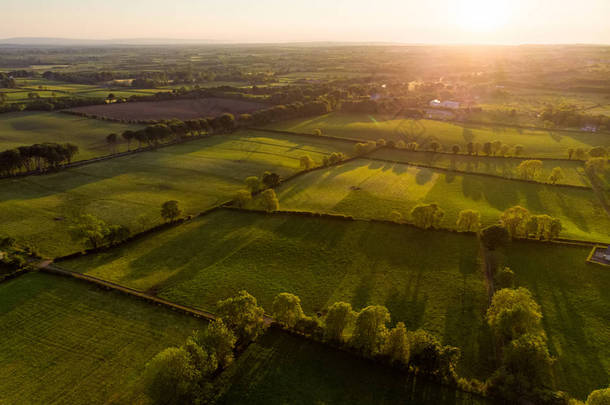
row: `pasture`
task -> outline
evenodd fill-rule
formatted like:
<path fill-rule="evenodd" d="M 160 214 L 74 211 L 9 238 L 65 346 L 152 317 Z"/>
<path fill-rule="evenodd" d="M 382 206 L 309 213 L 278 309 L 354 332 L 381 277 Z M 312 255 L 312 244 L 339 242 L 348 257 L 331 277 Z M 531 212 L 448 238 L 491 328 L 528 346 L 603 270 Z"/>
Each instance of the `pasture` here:
<path fill-rule="evenodd" d="M 218 300 L 244 289 L 254 295 L 269 313 L 274 296 L 281 292 L 290 292 L 300 296 L 305 311 L 311 314 L 323 311 L 335 301 L 348 301 L 358 310 L 372 303 L 386 305 L 391 312 L 393 322 L 404 321 L 409 329 L 424 328 L 438 335 L 445 343 L 459 346 L 463 352 L 460 371 L 468 375 L 482 377 L 490 371 L 491 338 L 482 316 L 486 308 L 487 296 L 477 260 L 478 242 L 473 236 L 436 231 L 423 231 L 409 227 L 324 219 L 224 210 L 212 213 L 180 226 L 151 235 L 108 251 L 61 262 L 60 266 L 152 293 L 172 301 L 213 311 Z"/>
<path fill-rule="evenodd" d="M 318 343 L 296 337 L 274 330 L 270 330 L 242 354 L 235 363 L 218 378 L 217 384 L 223 389 L 218 404 L 324 404 L 331 405 L 336 404 L 375 405 L 379 404 L 440 405 L 486 405 L 489 401 L 442 386 L 436 385 L 422 379 L 417 379 Z"/>
<path fill-rule="evenodd" d="M 244 113 L 249 113 L 266 107 L 266 104 L 250 101 L 235 99 L 209 98 L 203 99 L 194 99 L 123 103 L 77 107 L 70 110 L 73 111 L 115 119 L 126 120 L 154 120 L 171 119 L 175 118 L 183 120 L 197 118 L 202 118 L 220 115 L 224 113 L 230 113 L 237 115 Z"/>
<path fill-rule="evenodd" d="M 78 404 L 147 403 L 140 381 L 145 364 L 158 352 L 166 347 L 180 345 L 195 330 L 205 328 L 205 322 L 130 298 L 114 292 L 105 291 L 85 283 L 56 276 L 34 273 L 0 284 L 0 323 L 4 332 L 0 334 L 0 404 Z"/>
<path fill-rule="evenodd" d="M 467 142 L 478 142 L 482 144 L 486 142 L 500 141 L 511 146 L 520 145 L 524 147 L 524 156 L 567 158 L 569 148 L 582 148 L 587 151 L 594 146 L 610 146 L 610 137 L 604 134 L 517 129 L 499 126 L 465 125 L 456 123 L 426 120 L 419 120 L 362 114 L 331 113 L 326 115 L 304 120 L 295 120 L 272 124 L 269 128 L 288 131 L 311 133 L 316 129 L 321 129 L 324 135 L 370 140 L 380 139 L 409 142 L 415 141 L 422 147 L 426 147 L 433 141 L 438 141 L 447 151 L 455 144 L 460 145 L 463 151 Z"/>
<path fill-rule="evenodd" d="M 112 152 L 106 141 L 106 136 L 113 132 L 119 134 L 128 129 L 133 130 L 141 128 L 141 126 L 116 123 L 85 118 L 66 114 L 50 112 L 22 112 L 3 114 L 0 120 L 0 151 L 21 146 L 47 142 L 64 143 L 69 142 L 79 146 L 79 151 L 74 160 L 83 160 L 110 154 Z M 127 144 L 119 136 L 118 152 L 127 150 Z"/>
<path fill-rule="evenodd" d="M 592 190 L 560 187 L 487 177 L 474 174 L 460 174 L 400 164 L 359 159 L 342 165 L 309 173 L 283 185 L 276 191 L 280 201 L 280 209 L 350 215 L 361 218 L 391 219 L 393 210 L 401 213 L 403 218 L 408 219 L 412 208 L 419 203 L 436 203 L 446 212 L 441 226 L 454 229 L 459 212 L 467 208 L 480 211 L 483 225 L 495 223 L 503 211 L 515 205 L 521 205 L 536 214 L 547 214 L 561 219 L 564 228 L 560 236 L 578 239 L 598 241 L 610 241 L 610 220 Z"/>
<path fill-rule="evenodd" d="M 259 176 L 268 169 L 285 177 L 300 170 L 299 158 L 307 153 L 319 164 L 325 154 L 335 151 L 344 151 L 350 144 L 324 139 L 307 139 L 305 144 L 300 136 L 262 136 L 258 133 L 242 132 L 231 135 L 216 136 L 74 168 L 52 174 L 0 180 L 0 221 L 3 225 L 1 235 L 10 235 L 22 242 L 33 244 L 45 255 L 58 256 L 81 250 L 85 246 L 70 239 L 70 228 L 81 214 L 92 214 L 109 223 L 126 225 L 133 231 L 140 231 L 161 223 L 160 208 L 162 203 L 168 200 L 178 200 L 185 215 L 195 214 L 233 198 L 236 192 L 244 187 L 244 179 L 249 176 Z"/>

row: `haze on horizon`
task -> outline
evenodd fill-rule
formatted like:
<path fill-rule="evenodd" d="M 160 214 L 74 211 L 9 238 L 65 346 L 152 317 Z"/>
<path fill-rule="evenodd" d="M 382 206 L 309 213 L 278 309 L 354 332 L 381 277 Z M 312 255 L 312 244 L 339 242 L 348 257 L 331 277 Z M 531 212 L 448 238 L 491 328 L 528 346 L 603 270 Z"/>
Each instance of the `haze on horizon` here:
<path fill-rule="evenodd" d="M 257 42 L 298 42 L 331 41 L 422 43 L 478 43 L 482 44 L 571 43 L 610 44 L 610 0 L 437 0 L 426 2 L 415 0 L 293 0 L 261 0 L 254 2 L 247 0 L 175 0 L 171 2 L 156 0 L 2 0 L 3 23 L 0 27 L 0 38 L 25 37 L 51 37 L 89 39 L 143 38 L 194 39 L 244 43 Z"/>

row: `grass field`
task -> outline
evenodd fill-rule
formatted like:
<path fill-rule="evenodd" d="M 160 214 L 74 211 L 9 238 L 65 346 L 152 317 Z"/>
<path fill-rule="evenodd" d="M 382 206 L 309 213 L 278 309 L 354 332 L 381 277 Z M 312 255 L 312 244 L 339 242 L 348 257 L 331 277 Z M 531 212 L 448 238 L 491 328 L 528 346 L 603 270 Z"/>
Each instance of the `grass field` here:
<path fill-rule="evenodd" d="M 477 261 L 478 247 L 476 239 L 470 236 L 431 231 L 427 232 L 408 227 L 278 215 L 269 216 L 257 212 L 245 213 L 225 210 L 211 214 L 184 225 L 146 237 L 108 252 L 62 262 L 61 266 L 142 290 L 147 290 L 173 301 L 213 311 L 218 300 L 244 289 L 255 295 L 266 310 L 270 311 L 273 298 L 280 292 L 291 292 L 300 296 L 306 313 L 315 313 L 340 300 L 349 301 L 358 309 L 370 304 L 385 304 L 392 313 L 393 321 L 404 321 L 410 330 L 422 327 L 438 335 L 447 343 L 461 347 L 463 351 L 463 372 L 481 377 L 490 371 L 490 338 L 482 317 L 487 303 L 486 293 Z"/>
<path fill-rule="evenodd" d="M 435 153 L 431 152 L 417 152 L 395 149 L 384 148 L 371 153 L 370 157 L 400 162 L 416 164 L 476 173 L 490 174 L 510 178 L 518 178 L 516 168 L 524 160 L 515 158 L 483 157 Z M 553 168 L 561 167 L 564 177 L 557 184 L 582 185 L 590 186 L 583 172 L 583 163 L 578 161 L 548 160 L 542 160 L 543 166 L 542 171 L 534 180 L 541 182 L 547 182 Z"/>
<path fill-rule="evenodd" d="M 0 327 L 4 332 L 0 334 L 0 404 L 74 404 L 147 403 L 140 382 L 140 377 L 146 363 L 159 351 L 166 347 L 181 345 L 193 330 L 205 328 L 205 322 L 111 292 L 104 291 L 81 282 L 44 274 L 28 274 L 0 285 Z"/>
<path fill-rule="evenodd" d="M 464 148 L 468 142 L 477 142 L 481 143 L 499 140 L 509 145 L 524 145 L 524 156 L 555 157 L 566 158 L 568 148 L 583 148 L 587 150 L 594 146 L 610 146 L 610 137 L 603 134 L 579 133 L 556 131 L 539 131 L 525 130 L 495 126 L 479 126 L 473 125 L 465 126 L 455 123 L 426 120 L 416 120 L 361 114 L 352 114 L 333 113 L 310 119 L 289 121 L 273 124 L 270 128 L 290 131 L 311 133 L 318 128 L 326 135 L 339 136 L 351 138 L 376 140 L 380 138 L 397 141 L 402 140 L 406 142 L 415 141 L 424 147 L 433 141 L 437 141 L 443 145 L 445 149 L 450 149 L 452 145 L 457 144 Z"/>
<path fill-rule="evenodd" d="M 128 129 L 132 130 L 142 128 L 138 126 L 84 118 L 67 114 L 47 112 L 24 112 L 4 114 L 0 120 L 0 151 L 26 145 L 47 142 L 65 143 L 69 142 L 79 146 L 79 152 L 73 160 L 83 160 L 112 153 L 106 141 L 106 136 L 113 132 L 119 134 Z M 118 151 L 126 151 L 127 143 L 121 142 L 118 146 Z"/>
<path fill-rule="evenodd" d="M 243 180 L 248 176 L 260 175 L 268 169 L 285 176 L 300 170 L 298 159 L 306 153 L 319 163 L 324 154 L 334 151 L 343 151 L 350 144 L 323 139 L 307 139 L 305 144 L 300 136 L 262 136 L 258 133 L 241 132 L 227 137 L 217 136 L 97 163 L 43 176 L 0 180 L 0 214 L 1 232 L 38 247 L 43 254 L 54 256 L 62 255 L 82 249 L 83 245 L 73 242 L 69 236 L 69 228 L 80 214 L 92 214 L 112 224 L 125 224 L 136 232 L 161 223 L 160 208 L 162 203 L 173 199 L 178 201 L 185 214 L 194 214 L 232 198 L 238 189 L 244 188 Z"/>
<path fill-rule="evenodd" d="M 531 290 L 543 311 L 543 325 L 549 337 L 549 348 L 559 360 L 555 368 L 558 385 L 584 400 L 590 391 L 608 386 L 610 375 L 610 288 L 610 268 L 584 262 L 591 248 L 551 245 L 528 242 L 515 242 L 505 250 L 504 263 L 514 270 L 517 284 Z"/>
<path fill-rule="evenodd" d="M 406 376 L 392 370 L 317 343 L 291 336 L 287 334 L 271 330 L 245 351 L 234 364 L 219 377 L 218 384 L 224 388 L 224 394 L 220 397 L 219 404 L 324 404 L 329 405 L 338 404 L 371 405 L 376 404 L 441 405 L 481 405 L 489 403 L 482 399 L 422 380 Z"/>
<path fill-rule="evenodd" d="M 567 188 L 514 181 L 469 174 L 463 175 L 406 165 L 359 159 L 343 165 L 309 173 L 283 185 L 277 190 L 281 209 L 345 214 L 362 218 L 373 218 L 390 219 L 392 210 L 400 212 L 404 218 L 409 218 L 411 208 L 419 203 L 436 202 L 446 213 L 441 225 L 454 228 L 459 212 L 464 209 L 474 209 L 480 211 L 484 225 L 494 223 L 505 209 L 515 205 L 521 205 L 536 214 L 548 214 L 561 219 L 564 229 L 561 236 L 586 240 L 610 241 L 610 220 L 592 190 Z"/>

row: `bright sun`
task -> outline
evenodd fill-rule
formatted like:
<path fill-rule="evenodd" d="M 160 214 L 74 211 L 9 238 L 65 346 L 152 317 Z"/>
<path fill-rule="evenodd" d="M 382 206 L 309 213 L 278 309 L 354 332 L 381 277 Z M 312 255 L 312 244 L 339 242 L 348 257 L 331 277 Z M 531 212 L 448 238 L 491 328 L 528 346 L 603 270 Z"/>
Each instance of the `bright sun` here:
<path fill-rule="evenodd" d="M 492 31 L 506 24 L 508 20 L 510 9 L 508 0 L 462 0 L 457 2 L 457 12 L 458 24 L 464 29 L 469 31 L 484 32 Z"/>

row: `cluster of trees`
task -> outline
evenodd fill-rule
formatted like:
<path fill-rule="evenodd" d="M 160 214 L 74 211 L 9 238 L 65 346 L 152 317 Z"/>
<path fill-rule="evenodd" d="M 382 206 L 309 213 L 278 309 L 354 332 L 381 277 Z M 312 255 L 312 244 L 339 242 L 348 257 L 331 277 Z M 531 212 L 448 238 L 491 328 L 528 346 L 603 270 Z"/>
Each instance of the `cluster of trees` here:
<path fill-rule="evenodd" d="M 0 72 L 0 88 L 15 88 L 16 86 L 16 82 L 13 76 L 9 73 Z"/>
<path fill-rule="evenodd" d="M 34 170 L 42 171 L 51 169 L 55 169 L 62 164 L 71 162 L 73 158 L 78 152 L 78 147 L 70 143 L 63 144 L 51 143 L 44 143 L 42 144 L 36 144 L 29 146 L 22 146 L 14 149 L 10 149 L 0 153 L 0 173 L 7 175 L 12 175 L 19 171 L 23 171 L 28 172 Z"/>
<path fill-rule="evenodd" d="M 332 109 L 329 103 L 323 100 L 317 100 L 308 102 L 297 102 L 285 105 L 278 105 L 268 108 L 256 111 L 251 114 L 243 114 L 238 118 L 241 125 L 262 125 L 282 120 L 304 117 L 321 115 L 330 112 Z"/>
<path fill-rule="evenodd" d="M 602 158 L 610 156 L 610 148 L 605 148 L 601 146 L 597 146 L 589 149 L 588 151 L 583 148 L 567 148 L 568 159 L 587 160 L 589 157 L 594 158 Z"/>
<path fill-rule="evenodd" d="M 385 144 L 385 140 L 384 139 L 376 142 L 374 141 L 360 142 L 355 144 L 354 147 L 354 152 L 356 156 L 364 155 L 365 154 L 371 152 L 379 145 L 381 146 L 381 141 Z"/>
<path fill-rule="evenodd" d="M 506 229 L 511 238 L 522 238 L 533 237 L 539 239 L 543 239 L 550 240 L 557 237 L 560 233 L 562 229 L 562 225 L 560 220 L 545 214 L 539 215 L 532 215 L 526 208 L 519 206 L 514 206 L 504 211 L 500 216 L 500 222 Z"/>
<path fill-rule="evenodd" d="M 15 239 L 10 237 L 0 237 L 0 253 L 0 276 L 12 273 L 26 267 L 27 263 L 27 259 L 24 252 L 17 248 Z"/>
<path fill-rule="evenodd" d="M 601 115 L 592 115 L 583 113 L 575 106 L 562 103 L 556 106 L 548 105 L 540 114 L 540 118 L 544 123 L 547 128 L 551 129 L 557 127 L 580 128 L 585 125 L 591 125 L 602 130 L 606 129 L 610 129 L 610 120 L 607 116 Z"/>
<path fill-rule="evenodd" d="M 248 176 L 245 180 L 246 189 L 238 191 L 234 199 L 238 207 L 245 207 L 252 198 L 252 196 L 260 192 L 261 196 L 260 202 L 264 211 L 271 212 L 279 210 L 279 201 L 273 188 L 278 186 L 281 182 L 281 177 L 276 173 L 267 171 L 261 176 L 260 180 L 257 176 Z"/>
<path fill-rule="evenodd" d="M 121 243 L 127 239 L 131 235 L 130 229 L 123 225 L 110 225 L 98 218 L 90 214 L 86 214 L 81 216 L 77 221 L 70 229 L 73 239 L 80 241 L 84 241 L 86 245 L 94 249 L 98 248 L 105 245 L 116 245 Z"/>
<path fill-rule="evenodd" d="M 27 111 L 48 111 L 59 110 L 81 106 L 105 104 L 105 97 L 73 97 L 69 96 L 63 97 L 40 98 L 33 95 L 37 93 L 32 93 L 31 100 L 26 103 L 4 103 L 0 102 L 0 113 Z"/>
<path fill-rule="evenodd" d="M 356 313 L 348 302 L 338 302 L 331 305 L 323 318 L 311 317 L 304 314 L 299 297 L 289 293 L 279 293 L 273 301 L 273 314 L 275 321 L 287 329 L 331 344 L 350 348 L 360 355 L 377 360 L 404 370 L 409 370 L 432 377 L 445 382 L 457 382 L 455 367 L 460 356 L 460 349 L 442 345 L 434 336 L 424 330 L 408 331 L 404 323 L 398 322 L 392 329 L 388 325 L 391 319 L 389 311 L 384 306 L 376 305 L 368 306 Z"/>
<path fill-rule="evenodd" d="M 323 157 L 323 161 L 322 162 L 323 166 L 327 166 L 336 164 L 341 162 L 347 159 L 347 156 L 341 152 L 334 152 L 329 155 Z"/>

